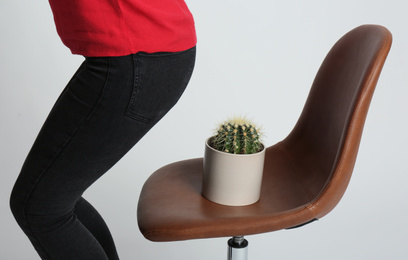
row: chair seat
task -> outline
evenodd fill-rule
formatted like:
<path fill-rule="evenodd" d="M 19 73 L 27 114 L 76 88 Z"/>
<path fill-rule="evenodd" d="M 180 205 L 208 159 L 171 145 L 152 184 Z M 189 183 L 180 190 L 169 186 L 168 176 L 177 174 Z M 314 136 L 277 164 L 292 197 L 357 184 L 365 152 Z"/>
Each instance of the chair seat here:
<path fill-rule="evenodd" d="M 322 217 L 327 214 L 337 205 L 344 193 L 350 180 L 357 154 L 367 113 L 380 73 L 392 44 L 392 35 L 385 27 L 374 25 L 362 25 L 345 34 L 332 48 L 324 60 L 316 76 L 303 110 L 295 127 L 285 139 L 266 150 L 261 196 L 260 200 L 252 205 L 240 207 L 223 206 L 209 201 L 201 196 L 201 187 L 203 167 L 203 159 L 199 158 L 178 162 L 164 167 L 155 172 L 146 182 L 141 193 L 138 208 L 138 219 L 140 230 L 147 239 L 154 241 L 173 241 L 190 239 L 248 235 L 278 230 L 297 226 Z"/>
<path fill-rule="evenodd" d="M 203 167 L 203 158 L 192 159 L 174 163 L 166 166 L 154 172 L 146 182 L 142 190 L 138 207 L 138 222 L 141 231 L 146 238 L 153 241 L 173 241 L 191 239 L 247 235 L 273 231 L 292 227 L 310 221 L 316 217 L 311 208 L 311 201 L 314 199 L 303 183 L 301 183 L 294 173 L 290 161 L 278 144 L 267 149 L 262 187 L 260 200 L 256 203 L 248 206 L 226 206 L 214 203 L 204 198 L 201 194 L 201 186 Z"/>

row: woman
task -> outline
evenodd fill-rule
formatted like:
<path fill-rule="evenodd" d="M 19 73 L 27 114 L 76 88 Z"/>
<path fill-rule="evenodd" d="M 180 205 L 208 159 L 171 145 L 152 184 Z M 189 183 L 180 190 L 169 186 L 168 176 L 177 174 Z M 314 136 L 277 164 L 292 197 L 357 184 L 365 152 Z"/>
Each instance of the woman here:
<path fill-rule="evenodd" d="M 64 259 L 89 260 L 119 259 L 112 237 L 101 216 L 82 196 L 85 190 L 108 170 L 160 120 L 179 99 L 188 83 L 194 67 L 196 38 L 193 18 L 183 0 L 77 0 L 73 1 L 49 0 L 52 9 L 57 30 L 64 44 L 75 54 L 83 55 L 85 59 L 56 102 L 41 130 L 23 166 L 12 192 L 10 203 L 12 211 L 18 223 L 30 240 L 42 259 L 60 260 Z"/>

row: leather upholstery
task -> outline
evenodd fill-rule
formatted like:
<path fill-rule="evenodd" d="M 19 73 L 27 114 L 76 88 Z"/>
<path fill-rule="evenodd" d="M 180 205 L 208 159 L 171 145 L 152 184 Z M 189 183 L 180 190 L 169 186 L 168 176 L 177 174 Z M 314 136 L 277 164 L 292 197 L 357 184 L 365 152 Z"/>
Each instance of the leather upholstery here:
<path fill-rule="evenodd" d="M 138 222 L 141 231 L 146 238 L 153 241 L 171 241 L 202 238 L 248 235 L 279 230 L 296 226 L 324 216 L 336 206 L 345 192 L 353 170 L 368 109 L 379 76 L 391 46 L 392 38 L 391 34 L 386 28 L 375 25 L 363 25 L 349 32 L 336 43 L 325 58 L 317 74 L 302 113 L 296 125 L 286 139 L 268 148 L 267 147 L 261 197 L 260 201 L 250 206 L 238 207 L 222 206 L 209 201 L 201 196 L 202 158 L 192 159 L 174 163 L 157 170 L 145 183 L 140 196 L 138 208 Z"/>

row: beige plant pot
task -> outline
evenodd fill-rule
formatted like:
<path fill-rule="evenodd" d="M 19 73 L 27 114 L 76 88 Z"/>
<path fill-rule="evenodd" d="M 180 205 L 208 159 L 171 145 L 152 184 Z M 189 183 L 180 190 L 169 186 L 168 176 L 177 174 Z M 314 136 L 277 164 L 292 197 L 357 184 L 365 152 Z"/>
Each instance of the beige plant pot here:
<path fill-rule="evenodd" d="M 255 203 L 259 200 L 260 196 L 265 154 L 265 147 L 259 153 L 245 155 L 243 154 L 231 154 L 219 151 L 213 148 L 209 145 L 210 137 L 206 142 L 204 161 L 204 167 L 202 189 L 202 195 L 209 200 L 219 204 L 231 206 L 243 206 Z"/>

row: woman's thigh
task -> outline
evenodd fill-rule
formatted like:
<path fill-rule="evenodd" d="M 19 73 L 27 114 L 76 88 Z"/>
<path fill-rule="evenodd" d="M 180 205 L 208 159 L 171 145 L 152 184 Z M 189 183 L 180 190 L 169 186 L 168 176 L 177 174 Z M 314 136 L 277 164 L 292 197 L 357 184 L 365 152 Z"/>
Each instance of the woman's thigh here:
<path fill-rule="evenodd" d="M 20 199 L 20 203 L 24 203 L 25 215 L 40 216 L 48 215 L 52 216 L 69 214 L 85 190 L 95 181 L 108 170 L 146 134 L 171 108 L 177 102 L 188 83 L 194 66 L 195 48 L 177 53 L 158 53 L 150 54 L 142 53 L 121 57 L 97 58 L 87 58 L 66 88 L 51 111 L 26 160 L 16 185 Z"/>

